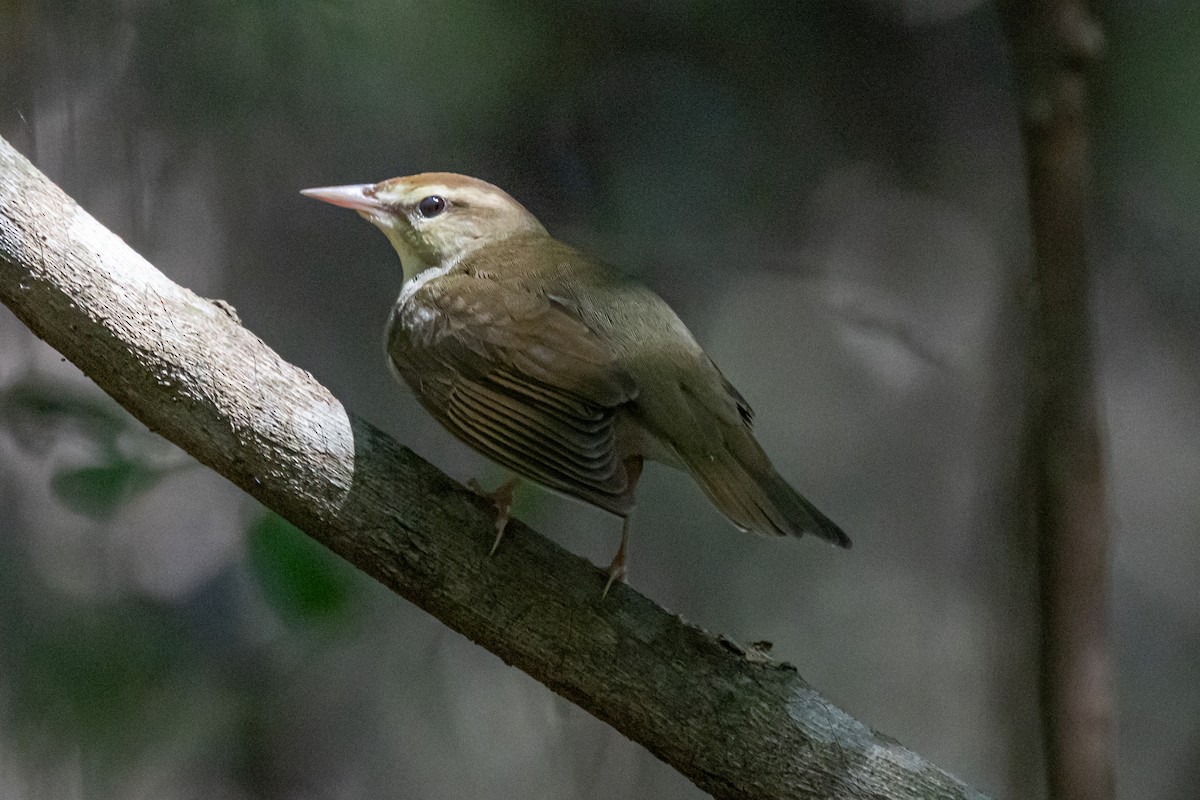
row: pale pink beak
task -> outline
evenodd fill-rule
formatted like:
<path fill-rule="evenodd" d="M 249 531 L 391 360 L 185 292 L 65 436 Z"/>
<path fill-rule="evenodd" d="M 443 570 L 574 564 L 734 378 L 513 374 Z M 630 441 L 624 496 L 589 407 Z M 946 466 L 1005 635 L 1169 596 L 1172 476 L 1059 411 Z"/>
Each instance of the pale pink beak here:
<path fill-rule="evenodd" d="M 356 185 L 334 186 L 305 189 L 299 192 L 303 195 L 335 205 L 360 211 L 380 210 L 384 206 L 372 194 L 375 184 L 360 184 Z"/>

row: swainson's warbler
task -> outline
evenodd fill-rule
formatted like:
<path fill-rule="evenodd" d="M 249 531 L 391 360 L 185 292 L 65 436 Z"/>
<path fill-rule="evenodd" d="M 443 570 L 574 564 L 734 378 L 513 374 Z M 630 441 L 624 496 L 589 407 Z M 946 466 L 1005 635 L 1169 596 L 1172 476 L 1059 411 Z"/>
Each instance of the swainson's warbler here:
<path fill-rule="evenodd" d="M 718 509 L 741 531 L 794 536 L 810 533 L 846 548 L 851 544 L 845 533 L 779 476 L 752 434 L 752 409 L 709 358 L 671 308 L 648 288 L 552 237 L 531 213 L 503 190 L 477 179 L 449 173 L 427 173 L 368 184 L 307 189 L 306 196 L 352 209 L 382 230 L 399 254 L 405 281 L 387 324 L 386 345 L 391 364 L 431 414 L 462 441 L 516 473 L 605 509 L 623 519 L 621 545 L 609 569 L 609 585 L 624 577 L 626 546 L 635 490 L 645 458 L 686 470 Z M 511 482 L 492 495 L 499 510 L 497 545 L 511 504 Z"/>

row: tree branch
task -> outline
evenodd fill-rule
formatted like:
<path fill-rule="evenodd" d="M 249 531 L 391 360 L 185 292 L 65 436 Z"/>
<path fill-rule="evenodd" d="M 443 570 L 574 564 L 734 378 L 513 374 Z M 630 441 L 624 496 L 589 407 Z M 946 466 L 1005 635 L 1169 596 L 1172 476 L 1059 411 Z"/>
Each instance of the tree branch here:
<path fill-rule="evenodd" d="M 1090 173 L 1088 165 L 1087 72 L 1101 57 L 1104 35 L 1083 0 L 1007 0 L 1001 4 L 1013 52 L 1021 95 L 1037 293 L 1033 334 L 1034 363 L 1030 391 L 1030 420 L 1024 457 L 1038 541 L 1042 628 L 1040 686 L 1049 797 L 1107 800 L 1115 796 L 1112 658 L 1108 627 L 1108 532 L 1105 511 L 1105 472 L 1092 365 L 1086 243 Z"/>
<path fill-rule="evenodd" d="M 713 795 L 725 798 L 979 798 L 980 794 L 831 705 L 802 680 L 793 667 L 691 626 L 624 585 L 602 600 L 603 572 L 513 520 L 498 554 L 487 558 L 494 532 L 489 505 L 369 424 L 352 416 L 310 374 L 287 363 L 219 306 L 173 283 L 92 218 L 0 138 L 0 297 L 29 328 L 77 365 L 144 424 L 184 449 L 368 574 L 458 631 L 629 736 Z"/>

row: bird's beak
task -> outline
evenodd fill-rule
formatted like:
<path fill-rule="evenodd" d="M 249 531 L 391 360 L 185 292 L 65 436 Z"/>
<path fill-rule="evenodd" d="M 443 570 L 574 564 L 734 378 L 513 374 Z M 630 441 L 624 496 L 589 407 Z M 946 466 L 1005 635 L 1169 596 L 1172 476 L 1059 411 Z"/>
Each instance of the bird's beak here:
<path fill-rule="evenodd" d="M 299 192 L 303 195 L 335 205 L 360 211 L 375 211 L 383 208 L 383 204 L 372 195 L 375 184 L 360 184 L 356 185 L 334 186 L 305 189 Z"/>

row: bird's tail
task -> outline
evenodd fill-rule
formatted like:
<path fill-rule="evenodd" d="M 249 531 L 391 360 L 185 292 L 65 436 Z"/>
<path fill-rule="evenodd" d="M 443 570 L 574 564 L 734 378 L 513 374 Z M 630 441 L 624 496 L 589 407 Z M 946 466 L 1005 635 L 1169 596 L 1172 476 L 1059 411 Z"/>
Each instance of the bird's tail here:
<path fill-rule="evenodd" d="M 691 460 L 687 465 L 710 500 L 739 528 L 763 534 L 800 536 L 804 534 L 813 534 L 842 547 L 850 547 L 851 540 L 839 527 L 787 483 L 775 470 L 747 426 L 719 422 L 721 446 L 713 447 L 705 456 Z"/>

